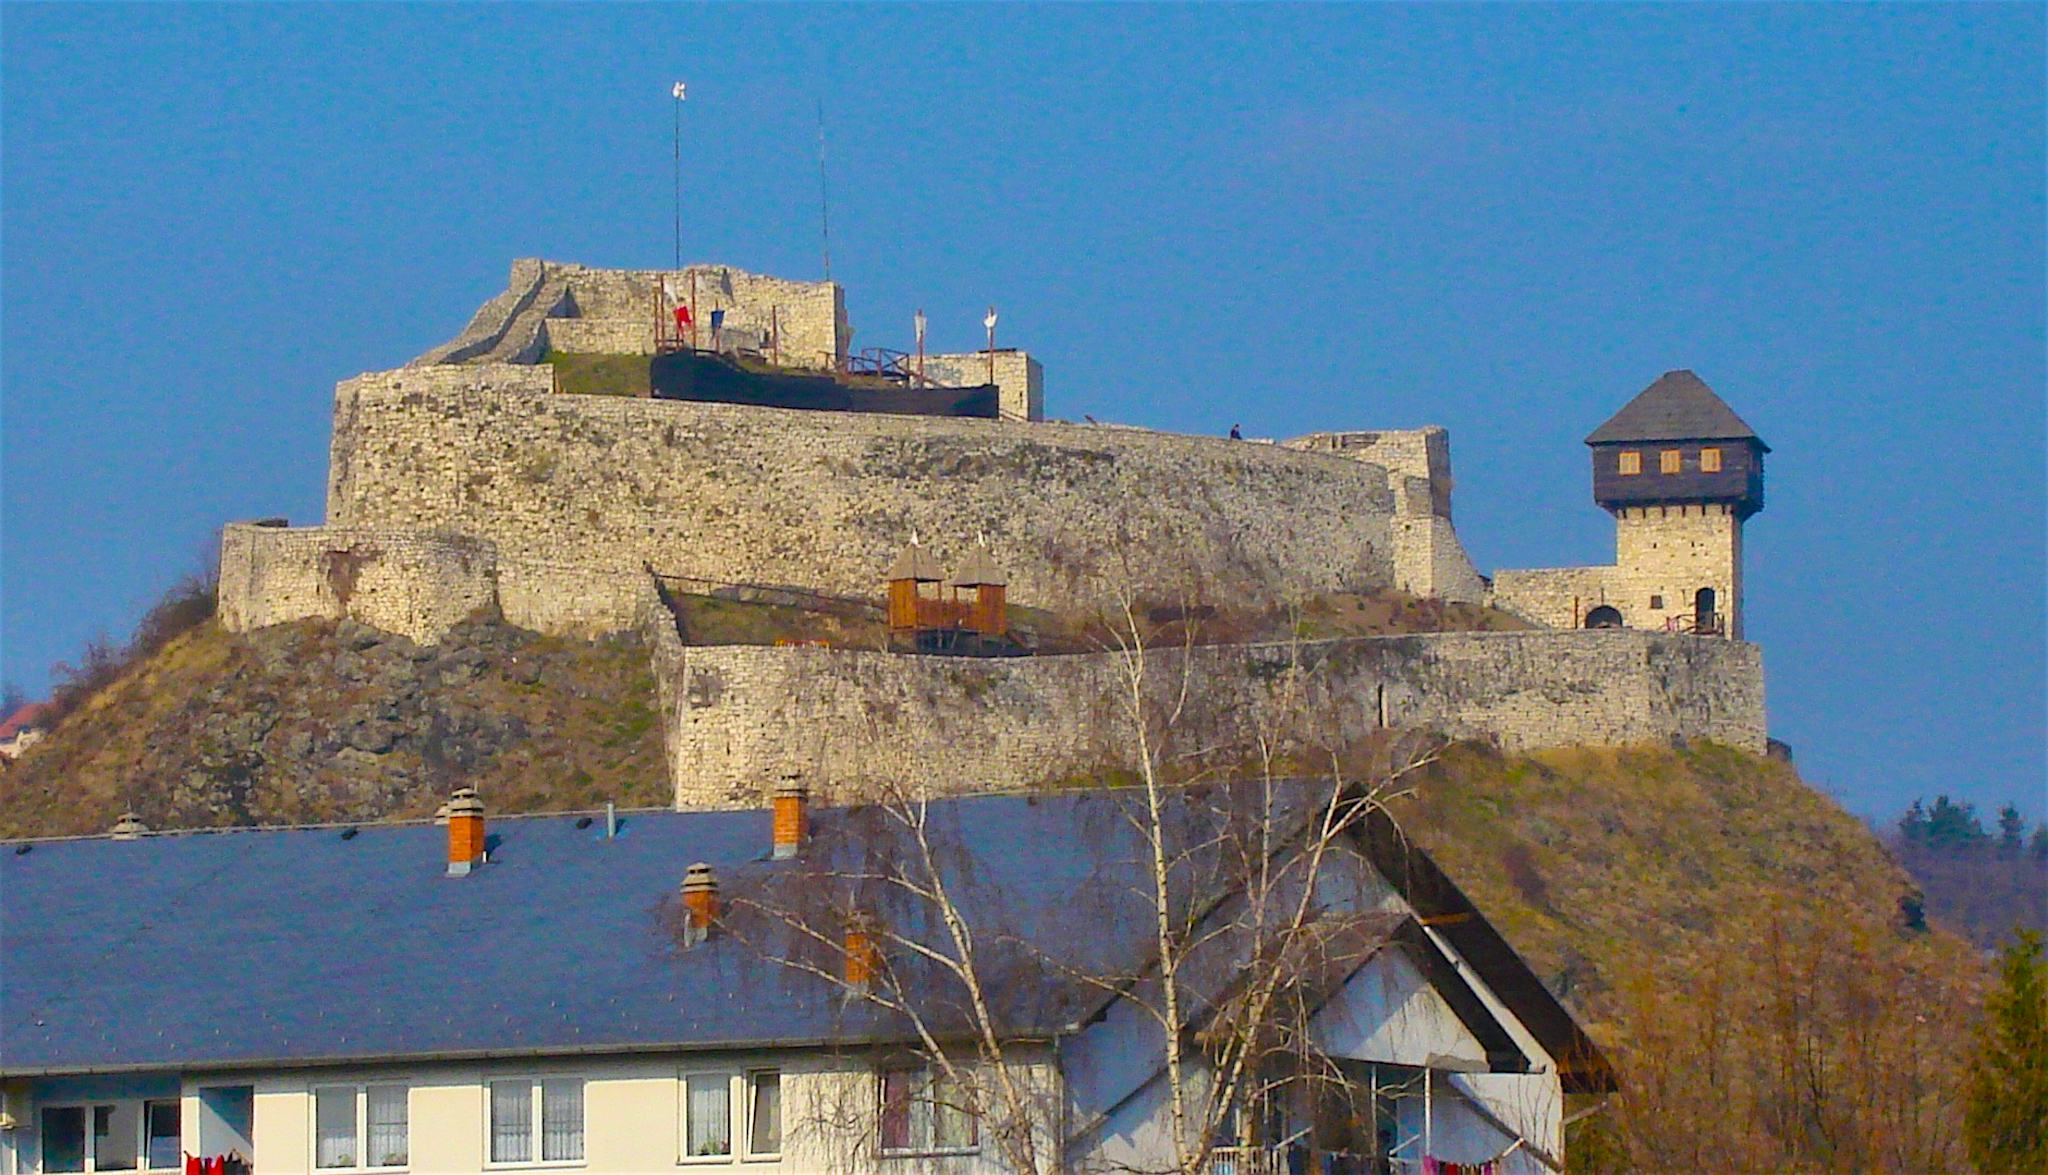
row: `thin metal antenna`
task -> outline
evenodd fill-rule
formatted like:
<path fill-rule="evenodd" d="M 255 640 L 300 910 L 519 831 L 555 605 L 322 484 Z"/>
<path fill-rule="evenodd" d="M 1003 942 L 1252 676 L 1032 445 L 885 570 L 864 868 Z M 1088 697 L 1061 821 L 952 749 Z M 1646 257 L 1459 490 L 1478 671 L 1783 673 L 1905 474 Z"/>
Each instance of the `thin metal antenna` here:
<path fill-rule="evenodd" d="M 681 167 L 680 144 L 681 112 L 686 92 L 686 83 L 679 81 L 673 85 L 672 94 L 675 100 L 674 117 L 674 269 L 681 270 L 680 234 L 681 216 Z"/>
<path fill-rule="evenodd" d="M 826 143 L 823 105 L 821 96 L 817 101 L 818 139 L 818 152 L 821 200 L 821 238 L 823 257 L 824 278 L 828 283 L 831 279 L 831 260 L 829 230 L 829 194 L 826 169 Z"/>

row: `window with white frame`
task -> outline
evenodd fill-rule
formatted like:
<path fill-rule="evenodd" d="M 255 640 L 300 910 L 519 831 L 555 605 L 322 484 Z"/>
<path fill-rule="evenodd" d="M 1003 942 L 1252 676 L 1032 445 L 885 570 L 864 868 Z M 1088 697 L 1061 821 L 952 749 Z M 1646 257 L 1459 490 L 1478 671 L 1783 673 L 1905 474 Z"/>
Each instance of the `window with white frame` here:
<path fill-rule="evenodd" d="M 683 1139 L 682 1158 L 686 1161 L 729 1160 L 733 1155 L 731 1092 L 736 1075 L 729 1072 L 702 1072 L 683 1074 Z"/>
<path fill-rule="evenodd" d="M 978 1148 L 978 1119 L 967 1093 L 957 1081 L 941 1070 L 925 1067 L 886 1068 L 880 1075 L 880 1146 L 884 1155 L 968 1152 Z"/>
<path fill-rule="evenodd" d="M 181 1163 L 179 1101 L 169 1100 L 136 1100 L 42 1107 L 39 1115 L 42 1170 L 56 1175 L 81 1172 L 176 1171 Z"/>
<path fill-rule="evenodd" d="M 390 1084 L 317 1086 L 313 1089 L 314 1164 L 317 1169 L 396 1169 L 409 1165 L 409 1086 Z"/>
<path fill-rule="evenodd" d="M 681 1160 L 686 1163 L 731 1162 L 736 1156 L 744 1160 L 773 1159 L 780 1156 L 782 1135 L 780 1070 L 759 1068 L 742 1073 L 730 1071 L 690 1072 L 681 1073 Z"/>
<path fill-rule="evenodd" d="M 779 1156 L 782 1148 L 781 1072 L 773 1069 L 751 1071 L 746 1076 L 746 1158 L 770 1158 Z"/>
<path fill-rule="evenodd" d="M 584 1082 L 579 1078 L 516 1078 L 489 1082 L 489 1162 L 498 1165 L 581 1163 L 585 1159 Z"/>

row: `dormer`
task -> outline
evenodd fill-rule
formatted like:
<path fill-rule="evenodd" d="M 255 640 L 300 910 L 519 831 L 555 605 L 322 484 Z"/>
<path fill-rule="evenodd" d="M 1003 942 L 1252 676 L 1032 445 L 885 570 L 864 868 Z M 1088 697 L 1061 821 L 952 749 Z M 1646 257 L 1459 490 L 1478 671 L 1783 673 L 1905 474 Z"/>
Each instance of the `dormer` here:
<path fill-rule="evenodd" d="M 1597 504 L 1614 513 L 1631 507 L 1724 504 L 1743 520 L 1763 509 L 1763 455 L 1770 450 L 1755 432 L 1691 370 L 1676 370 L 1664 374 L 1585 439 L 1592 451 L 1594 494 Z"/>

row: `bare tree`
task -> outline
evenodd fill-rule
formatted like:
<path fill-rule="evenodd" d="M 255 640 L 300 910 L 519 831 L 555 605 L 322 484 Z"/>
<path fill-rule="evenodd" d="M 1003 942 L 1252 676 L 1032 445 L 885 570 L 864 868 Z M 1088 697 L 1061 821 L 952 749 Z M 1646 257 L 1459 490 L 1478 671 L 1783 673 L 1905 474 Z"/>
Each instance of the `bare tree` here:
<path fill-rule="evenodd" d="M 1067 796 L 1090 883 L 1047 903 L 1023 903 L 990 873 L 987 830 L 961 828 L 955 807 L 911 787 L 884 785 L 819 831 L 797 860 L 736 885 L 723 920 L 727 932 L 845 1001 L 847 1038 L 883 1044 L 882 1059 L 898 1057 L 930 1074 L 916 1094 L 934 1115 L 957 1113 L 976 1123 L 982 1145 L 1017 1173 L 1070 1169 L 1064 1143 L 1088 1123 L 1069 1122 L 1053 1069 L 1055 1049 L 1083 1020 L 1114 1008 L 1137 1026 L 1164 1079 L 1169 1145 L 1165 1154 L 1119 1156 L 1124 1171 L 1206 1172 L 1217 1150 L 1247 1142 L 1242 1126 L 1279 1101 L 1351 1098 L 1357 1092 L 1333 1058 L 1321 1055 L 1311 1022 L 1323 999 L 1374 952 L 1386 946 L 1390 919 L 1361 902 L 1335 909 L 1325 879 L 1362 821 L 1435 753 L 1433 745 L 1378 739 L 1371 748 L 1318 739 L 1297 662 L 1261 711 L 1227 732 L 1188 723 L 1195 626 L 1179 624 L 1175 647 L 1151 648 L 1151 628 L 1136 598 L 1123 596 L 1102 627 L 1120 665 L 1117 726 L 1133 769 L 1132 785 Z M 902 1109 L 848 1084 L 843 1100 L 812 1114 L 807 1127 L 823 1132 L 847 1132 L 877 1143 L 873 1109 L 880 1100 L 884 1119 Z M 847 1133 L 829 1150 L 851 1156 L 865 1148 L 846 1146 Z"/>

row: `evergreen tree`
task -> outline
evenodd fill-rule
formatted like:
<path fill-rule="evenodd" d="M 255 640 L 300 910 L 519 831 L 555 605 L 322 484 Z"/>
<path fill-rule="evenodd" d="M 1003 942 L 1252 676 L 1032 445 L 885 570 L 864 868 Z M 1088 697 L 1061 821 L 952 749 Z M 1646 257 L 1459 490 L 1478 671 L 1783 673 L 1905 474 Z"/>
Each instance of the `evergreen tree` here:
<path fill-rule="evenodd" d="M 1898 829 L 1903 841 L 1909 844 L 1919 844 L 1925 840 L 1928 827 L 1928 819 L 1923 805 L 1920 799 L 1916 797 L 1898 823 Z"/>
<path fill-rule="evenodd" d="M 2001 856 L 2018 857 L 2024 845 L 2026 827 L 2024 819 L 2015 805 L 2008 803 L 1999 810 L 1996 824 L 1999 830 L 1998 847 Z"/>
<path fill-rule="evenodd" d="M 2037 824 L 2030 842 L 2029 851 L 2037 863 L 2048 865 L 2048 823 Z"/>
<path fill-rule="evenodd" d="M 1965 1116 L 1965 1137 L 1971 1160 L 1981 1175 L 2033 1175 L 2048 1170 L 2048 962 L 2044 962 L 2042 934 L 2021 929 L 2002 955 L 2000 984 L 1988 996 L 1978 1039 Z"/>
<path fill-rule="evenodd" d="M 1950 851 L 1967 851 L 1980 847 L 1988 837 L 1973 806 L 1968 802 L 1953 802 L 1946 794 L 1938 796 L 1928 815 L 1927 842 L 1935 848 Z"/>

